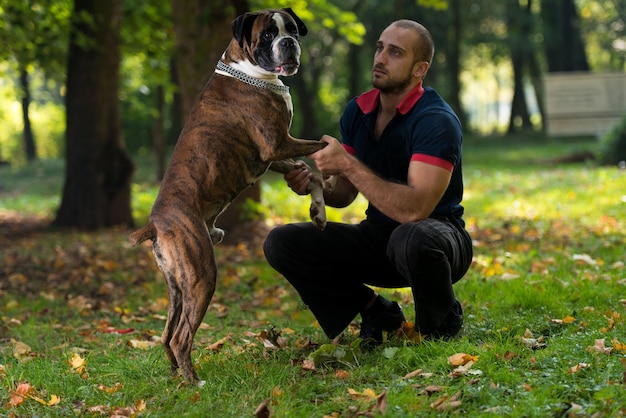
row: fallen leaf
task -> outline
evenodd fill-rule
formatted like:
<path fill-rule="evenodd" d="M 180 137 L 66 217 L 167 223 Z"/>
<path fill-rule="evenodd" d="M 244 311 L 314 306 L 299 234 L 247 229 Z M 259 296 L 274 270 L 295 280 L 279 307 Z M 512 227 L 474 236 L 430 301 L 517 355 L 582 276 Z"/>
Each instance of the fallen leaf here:
<path fill-rule="evenodd" d="M 612 343 L 613 349 L 620 352 L 621 353 L 626 354 L 626 343 L 622 343 L 616 338 L 614 338 L 611 343 Z"/>
<path fill-rule="evenodd" d="M 534 336 L 530 330 L 526 329 L 523 337 L 519 337 L 519 339 L 525 346 L 534 350 L 539 349 L 545 348 L 547 345 L 543 336 L 536 338 Z"/>
<path fill-rule="evenodd" d="M 402 380 L 409 379 L 420 375 L 423 371 L 422 369 L 417 369 L 411 372 L 410 372 L 400 379 Z"/>
<path fill-rule="evenodd" d="M 415 330 L 413 322 L 403 321 L 400 328 L 397 332 L 398 337 L 403 338 L 416 343 L 420 343 L 425 339 L 419 332 Z"/>
<path fill-rule="evenodd" d="M 336 378 L 341 379 L 346 379 L 350 377 L 350 373 L 346 371 L 341 369 L 337 369 L 334 374 Z"/>
<path fill-rule="evenodd" d="M 32 360 L 36 355 L 32 352 L 30 347 L 24 343 L 11 339 L 11 341 L 13 348 L 13 356 L 21 363 L 26 363 Z"/>
<path fill-rule="evenodd" d="M 55 395 L 51 395 L 50 401 L 46 401 L 38 397 L 34 396 L 31 395 L 30 398 L 36 401 L 41 404 L 48 406 L 52 406 L 57 405 L 61 401 L 60 397 L 59 397 Z"/>
<path fill-rule="evenodd" d="M 229 334 L 216 342 L 207 346 L 207 350 L 215 351 L 219 351 L 222 349 L 226 342 L 231 341 L 232 341 L 232 337 L 231 334 Z"/>
<path fill-rule="evenodd" d="M 109 394 L 112 394 L 122 389 L 123 387 L 121 383 L 118 382 L 114 385 L 110 387 L 109 387 L 102 385 L 98 385 L 98 389 L 105 392 Z"/>
<path fill-rule="evenodd" d="M 609 354 L 613 351 L 613 347 L 606 347 L 605 344 L 605 339 L 596 339 L 593 346 L 586 347 L 586 351 L 591 352 L 597 352 L 603 354 Z"/>
<path fill-rule="evenodd" d="M 161 343 L 159 338 L 158 337 L 152 340 L 140 340 L 132 339 L 128 340 L 127 345 L 133 348 L 139 348 L 137 349 L 147 350 L 156 346 L 159 346 Z"/>
<path fill-rule="evenodd" d="M 430 396 L 435 393 L 443 391 L 444 388 L 442 386 L 436 385 L 429 385 L 425 387 L 420 393 L 426 394 L 426 395 Z"/>
<path fill-rule="evenodd" d="M 469 354 L 463 353 L 457 353 L 447 358 L 448 359 L 448 363 L 452 365 L 453 366 L 461 366 L 466 364 L 470 362 L 474 362 L 478 360 L 478 356 L 474 356 Z"/>
<path fill-rule="evenodd" d="M 591 365 L 584 363 L 578 363 L 577 365 L 573 366 L 568 370 L 570 374 L 576 373 L 585 368 L 591 367 L 589 366 Z"/>
<path fill-rule="evenodd" d="M 79 354 L 75 353 L 69 361 L 69 365 L 70 365 L 72 371 L 78 374 L 83 378 L 89 377 L 88 376 L 86 372 L 86 360 L 82 358 Z"/>
<path fill-rule="evenodd" d="M 316 370 L 315 363 L 312 359 L 305 359 L 303 362 L 302 368 L 305 370 L 310 371 L 314 371 Z"/>
<path fill-rule="evenodd" d="M 376 404 L 375 409 L 383 415 L 385 414 L 387 406 L 386 390 L 384 390 L 381 394 L 376 397 Z"/>
<path fill-rule="evenodd" d="M 14 391 L 12 389 L 10 392 L 10 397 L 9 406 L 18 406 L 22 404 L 34 389 L 29 383 L 20 383 Z"/>
<path fill-rule="evenodd" d="M 456 409 L 462 405 L 462 403 L 459 399 L 461 394 L 458 392 L 450 397 L 447 395 L 442 396 L 430 404 L 430 407 L 438 411 L 446 412 L 451 411 Z"/>
<path fill-rule="evenodd" d="M 348 387 L 348 392 L 351 397 L 355 399 L 360 399 L 358 398 L 369 400 L 373 400 L 377 398 L 377 396 L 375 392 L 371 389 L 366 389 L 362 391 L 364 392 L 359 392 L 353 389 L 349 388 Z"/>
<path fill-rule="evenodd" d="M 592 266 L 594 266 L 598 264 L 598 262 L 592 258 L 592 257 L 587 254 L 575 254 L 572 256 L 572 260 L 579 262 L 578 264 L 586 264 Z"/>
<path fill-rule="evenodd" d="M 567 324 L 575 322 L 577 320 L 573 317 L 569 315 L 562 319 L 550 319 L 550 322 L 558 324 Z"/>

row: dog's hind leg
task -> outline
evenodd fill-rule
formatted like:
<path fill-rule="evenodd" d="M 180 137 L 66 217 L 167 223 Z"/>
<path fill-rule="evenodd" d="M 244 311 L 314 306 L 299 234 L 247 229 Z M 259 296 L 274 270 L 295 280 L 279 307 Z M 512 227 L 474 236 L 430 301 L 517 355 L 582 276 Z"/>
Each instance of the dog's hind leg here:
<path fill-rule="evenodd" d="M 161 337 L 161 341 L 171 365 L 172 371 L 178 370 L 178 363 L 174 354 L 170 346 L 170 342 L 173 334 L 179 322 L 182 309 L 182 295 L 175 278 L 174 263 L 165 258 L 158 239 L 153 240 L 153 251 L 158 265 L 165 277 L 169 297 L 167 318 L 164 330 Z"/>
<path fill-rule="evenodd" d="M 180 295 L 182 300 L 180 316 L 170 340 L 170 347 L 187 382 L 201 385 L 205 383 L 200 381 L 191 361 L 191 354 L 195 335 L 204 317 L 215 290 L 216 282 L 216 267 L 213 249 L 206 227 L 198 228 L 199 234 L 193 237 L 189 237 L 178 243 L 178 250 L 176 283 L 181 291 Z"/>

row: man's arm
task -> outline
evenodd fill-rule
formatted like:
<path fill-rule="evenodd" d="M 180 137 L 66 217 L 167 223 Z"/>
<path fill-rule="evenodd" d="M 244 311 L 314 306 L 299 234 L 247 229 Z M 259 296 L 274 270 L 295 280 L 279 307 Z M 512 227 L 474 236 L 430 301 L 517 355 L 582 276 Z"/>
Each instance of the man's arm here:
<path fill-rule="evenodd" d="M 446 169 L 418 161 L 412 161 L 409 166 L 408 179 L 408 184 L 402 184 L 388 181 L 380 177 L 368 168 L 355 157 L 347 153 L 337 140 L 328 136 L 321 138 L 330 144 L 328 146 L 310 156 L 315 162 L 318 169 L 325 175 L 340 175 L 353 185 L 355 189 L 362 193 L 368 201 L 389 217 L 401 223 L 416 221 L 427 218 L 432 212 L 443 195 L 450 181 L 452 173 Z"/>

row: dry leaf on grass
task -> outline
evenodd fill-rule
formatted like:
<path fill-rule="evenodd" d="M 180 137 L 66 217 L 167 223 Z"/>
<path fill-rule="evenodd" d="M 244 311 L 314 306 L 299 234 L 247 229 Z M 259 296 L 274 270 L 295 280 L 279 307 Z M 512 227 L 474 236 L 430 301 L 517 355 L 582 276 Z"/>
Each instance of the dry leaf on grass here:
<path fill-rule="evenodd" d="M 464 353 L 457 353 L 447 358 L 448 359 L 448 363 L 453 366 L 461 366 L 466 364 L 470 362 L 475 362 L 477 361 L 479 357 Z"/>
<path fill-rule="evenodd" d="M 31 348 L 24 343 L 11 339 L 11 343 L 13 348 L 13 356 L 21 363 L 26 363 L 30 361 L 36 357 L 36 354 L 32 353 Z"/>
<path fill-rule="evenodd" d="M 609 354 L 613 351 L 613 347 L 606 347 L 605 344 L 605 339 L 596 339 L 593 346 L 590 346 L 586 348 L 587 353 L 588 352 L 595 352 L 603 354 Z"/>
<path fill-rule="evenodd" d="M 431 408 L 441 412 L 445 412 L 452 411 L 456 409 L 462 405 L 462 401 L 459 399 L 461 396 L 461 392 L 458 392 L 451 396 L 445 395 L 432 402 L 430 405 Z"/>
<path fill-rule="evenodd" d="M 34 389 L 29 383 L 20 383 L 15 390 L 10 390 L 10 397 L 9 406 L 16 406 L 20 405 L 27 399 L 30 394 Z"/>
<path fill-rule="evenodd" d="M 590 367 L 590 365 L 586 363 L 579 363 L 569 368 L 568 371 L 571 374 L 576 373 L 582 370 L 583 369 Z"/>

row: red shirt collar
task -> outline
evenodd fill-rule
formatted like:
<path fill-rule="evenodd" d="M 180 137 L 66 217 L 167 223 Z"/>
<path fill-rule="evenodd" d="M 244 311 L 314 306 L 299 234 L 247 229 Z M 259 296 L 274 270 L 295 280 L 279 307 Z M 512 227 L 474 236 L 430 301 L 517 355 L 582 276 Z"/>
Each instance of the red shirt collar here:
<path fill-rule="evenodd" d="M 370 113 L 377 109 L 380 99 L 380 90 L 376 89 L 373 89 L 360 95 L 356 100 L 359 107 L 365 114 Z M 424 92 L 424 88 L 422 87 L 422 83 L 421 83 L 408 93 L 404 99 L 400 102 L 396 108 L 396 112 L 404 115 L 415 105 L 422 96 Z"/>

